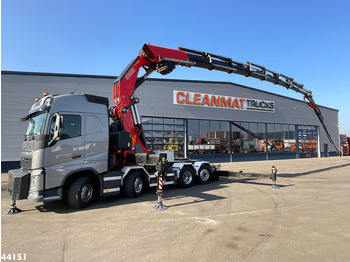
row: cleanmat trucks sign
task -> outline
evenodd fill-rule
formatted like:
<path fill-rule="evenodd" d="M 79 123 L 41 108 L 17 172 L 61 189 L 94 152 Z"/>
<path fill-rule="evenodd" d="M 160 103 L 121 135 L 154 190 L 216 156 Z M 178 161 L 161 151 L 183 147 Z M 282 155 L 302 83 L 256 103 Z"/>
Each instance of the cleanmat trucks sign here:
<path fill-rule="evenodd" d="M 242 110 L 256 111 L 275 112 L 275 102 L 266 100 L 246 98 L 227 96 L 200 93 L 184 91 L 173 90 L 173 104 L 180 105 L 192 106 L 205 107 L 225 109 Z"/>

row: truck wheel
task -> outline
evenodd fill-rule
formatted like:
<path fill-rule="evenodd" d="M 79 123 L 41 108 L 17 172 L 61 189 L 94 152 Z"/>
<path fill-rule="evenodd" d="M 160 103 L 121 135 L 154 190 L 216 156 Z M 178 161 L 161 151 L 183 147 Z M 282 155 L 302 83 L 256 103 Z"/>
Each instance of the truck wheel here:
<path fill-rule="evenodd" d="M 193 169 L 187 166 L 184 166 L 181 171 L 179 176 L 178 183 L 180 187 L 189 187 L 193 185 L 195 176 L 194 171 Z"/>
<path fill-rule="evenodd" d="M 144 186 L 144 182 L 142 176 L 139 172 L 133 172 L 127 176 L 124 181 L 123 188 L 123 193 L 128 197 L 132 198 L 139 197 L 143 192 Z"/>
<path fill-rule="evenodd" d="M 199 170 L 197 178 L 197 181 L 202 184 L 206 184 L 210 182 L 212 178 L 212 173 L 209 167 L 207 166 L 202 166 Z"/>
<path fill-rule="evenodd" d="M 77 179 L 71 184 L 71 185 L 68 192 L 68 200 L 69 204 L 71 207 L 79 209 L 84 208 L 88 206 L 92 203 L 93 199 L 93 184 L 90 178 L 86 177 L 81 177 Z"/>

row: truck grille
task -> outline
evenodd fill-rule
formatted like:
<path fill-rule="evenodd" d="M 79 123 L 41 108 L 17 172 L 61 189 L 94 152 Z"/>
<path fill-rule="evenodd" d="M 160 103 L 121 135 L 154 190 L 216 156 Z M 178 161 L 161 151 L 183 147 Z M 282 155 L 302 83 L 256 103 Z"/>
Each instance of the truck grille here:
<path fill-rule="evenodd" d="M 11 196 L 14 189 L 14 176 L 12 172 L 9 172 L 8 175 L 8 192 Z"/>
<path fill-rule="evenodd" d="M 26 172 L 24 172 L 20 169 L 15 169 L 17 170 L 10 170 L 8 176 L 8 193 L 12 196 L 11 199 L 13 200 L 17 200 L 26 199 L 28 195 L 29 189 L 30 177 L 30 173 Z"/>

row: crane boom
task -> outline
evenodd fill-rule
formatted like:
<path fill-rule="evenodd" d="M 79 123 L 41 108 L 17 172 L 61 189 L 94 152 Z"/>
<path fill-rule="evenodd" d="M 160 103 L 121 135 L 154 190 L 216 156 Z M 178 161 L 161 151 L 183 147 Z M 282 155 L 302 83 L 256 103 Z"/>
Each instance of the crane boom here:
<path fill-rule="evenodd" d="M 292 78 L 268 69 L 260 65 L 255 64 L 251 62 L 243 63 L 234 61 L 230 58 L 217 55 L 205 52 L 179 47 L 178 50 L 186 51 L 192 61 L 195 61 L 195 67 L 205 68 L 209 70 L 217 70 L 229 73 L 233 73 L 243 75 L 243 76 L 256 78 L 263 81 L 267 81 L 273 83 L 273 84 L 282 86 L 286 88 L 302 94 L 306 102 L 314 111 L 322 125 L 330 142 L 332 143 L 336 150 L 338 155 L 341 154 L 329 132 L 319 107 L 314 100 L 311 90 L 304 88 L 304 85 L 297 82 Z"/>
<path fill-rule="evenodd" d="M 180 47 L 176 50 L 147 44 L 146 43 L 140 51 L 139 56 L 135 58 L 115 81 L 113 91 L 113 99 L 116 105 L 111 111 L 113 116 L 121 119 L 124 129 L 133 135 L 133 143 L 140 152 L 147 152 L 147 148 L 142 135 L 142 127 L 137 118 L 134 106 L 139 101 L 133 95 L 135 91 L 146 79 L 154 70 L 164 75 L 171 73 L 177 65 L 189 67 L 196 67 L 230 73 L 239 74 L 247 77 L 251 77 L 278 85 L 302 94 L 306 102 L 314 111 L 322 125 L 326 133 L 329 140 L 335 148 L 339 155 L 339 151 L 328 130 L 321 112 L 313 97 L 311 90 L 304 88 L 304 85 L 297 82 L 292 78 L 268 69 L 260 65 L 250 62 L 243 63 L 235 61 L 230 58 L 206 52 Z M 138 78 L 138 73 L 141 67 L 145 69 L 146 73 L 142 77 Z"/>

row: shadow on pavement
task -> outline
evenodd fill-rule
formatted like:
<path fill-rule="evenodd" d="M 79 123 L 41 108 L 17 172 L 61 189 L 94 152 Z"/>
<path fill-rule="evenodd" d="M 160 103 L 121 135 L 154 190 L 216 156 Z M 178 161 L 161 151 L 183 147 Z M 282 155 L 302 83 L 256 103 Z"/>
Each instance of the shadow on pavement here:
<path fill-rule="evenodd" d="M 220 178 L 220 180 L 215 180 L 208 184 L 202 185 L 195 184 L 190 188 L 180 188 L 176 186 L 168 186 L 164 188 L 163 199 L 166 206 L 170 207 L 197 204 L 203 202 L 213 201 L 225 199 L 225 197 L 215 195 L 210 193 L 211 190 L 215 190 L 227 187 L 226 184 L 237 182 L 230 179 L 224 178 Z M 39 212 L 53 212 L 61 214 L 65 214 L 77 212 L 81 212 L 98 209 L 104 209 L 119 205 L 127 205 L 145 202 L 154 202 L 154 206 L 157 202 L 156 188 L 149 188 L 139 198 L 127 198 L 122 195 L 97 199 L 92 204 L 92 205 L 84 209 L 74 209 L 69 206 L 68 202 L 64 200 L 60 201 L 47 202 L 35 207 Z M 175 199 L 184 199 L 183 203 L 173 204 L 175 205 L 167 205 L 166 201 L 173 200 Z M 196 198 L 189 201 L 188 197 Z M 153 207 L 151 203 L 150 208 Z"/>
<path fill-rule="evenodd" d="M 249 184 L 258 185 L 267 186 L 271 187 L 272 185 L 272 183 L 266 183 L 256 182 L 259 180 L 252 178 L 244 178 L 242 179 L 237 179 L 237 183 Z M 295 184 L 291 184 L 285 185 L 279 184 L 277 180 L 277 184 L 280 188 L 287 187 L 295 186 Z"/>
<path fill-rule="evenodd" d="M 332 171 L 332 170 L 345 167 L 350 166 L 350 163 L 346 164 L 344 164 L 336 166 L 314 170 L 300 173 L 296 173 L 294 174 L 288 173 L 278 174 L 279 177 L 283 177 L 290 178 L 301 176 L 308 175 L 316 173 L 328 171 Z"/>

